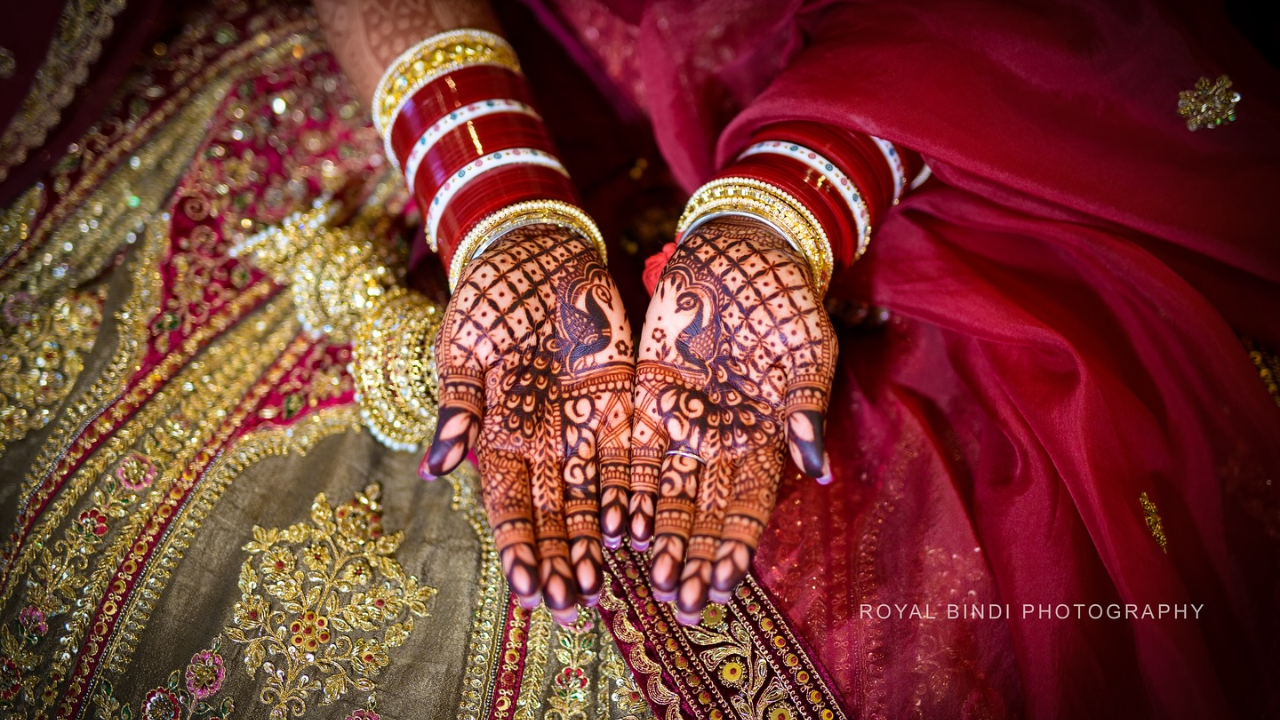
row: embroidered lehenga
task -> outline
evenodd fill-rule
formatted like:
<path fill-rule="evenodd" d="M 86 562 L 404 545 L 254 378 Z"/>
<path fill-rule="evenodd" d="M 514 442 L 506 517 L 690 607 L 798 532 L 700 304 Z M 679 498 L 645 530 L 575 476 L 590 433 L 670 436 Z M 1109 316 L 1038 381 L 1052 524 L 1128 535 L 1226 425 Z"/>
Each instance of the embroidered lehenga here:
<path fill-rule="evenodd" d="M 905 202 L 879 236 L 884 247 L 832 294 L 856 307 L 870 299 L 894 312 L 889 323 L 842 326 L 842 359 L 828 434 L 837 483 L 821 489 L 790 468 L 752 576 L 695 628 L 680 627 L 647 586 L 644 559 L 624 548 L 607 555 L 608 582 L 599 606 L 567 630 L 513 602 L 503 578 L 470 463 L 438 483 L 418 480 L 416 454 L 389 451 L 362 427 L 347 345 L 303 330 L 284 282 L 230 253 L 237 242 L 325 199 L 363 187 L 386 252 L 406 258 L 412 285 L 441 300 L 444 277 L 415 239 L 409 202 L 306 4 L 219 2 L 185 15 L 169 35 L 111 27 L 142 16 L 164 27 L 152 4 L 67 4 L 61 39 L 88 55 L 134 41 L 140 56 L 117 67 L 112 98 L 84 120 L 55 87 L 16 112 L 29 137 L 5 135 L 9 196 L 1 236 L 0 525 L 8 529 L 0 566 L 0 713 L 6 717 L 401 717 L 581 720 L 608 718 L 1087 717 L 1105 707 L 1143 717 L 1276 713 L 1275 549 L 1278 407 L 1227 324 L 1242 331 L 1274 395 L 1276 253 L 1243 241 L 1258 225 L 1247 216 L 1226 220 L 1212 266 L 1196 264 L 1210 215 L 1170 211 L 1179 198 L 1105 206 L 1085 179 L 1050 180 L 996 150 L 987 165 L 925 118 L 869 107 L 876 83 L 841 86 L 845 105 L 825 103 L 813 86 L 834 87 L 831 66 L 852 67 L 878 51 L 907 69 L 900 46 L 863 37 L 885 19 L 871 12 L 829 54 L 791 65 L 793 83 L 769 85 L 817 15 L 748 2 L 734 22 L 653 2 L 647 10 L 566 2 L 508 8 L 531 77 L 562 79 L 624 137 L 557 136 L 611 245 L 613 275 L 643 318 L 639 263 L 668 239 L 682 192 L 711 174 L 717 132 L 745 105 L 720 142 L 722 160 L 768 118 L 810 115 L 854 124 L 920 150 L 943 180 Z M 1020 605 L 1202 603 L 1205 621 L 1035 622 Z M 969 622 L 863 612 L 870 605 L 945 606 L 1010 606 L 1007 617 Z M 1276 154 L 1275 140 L 1219 147 L 1252 181 Z M 564 88 L 548 82 L 542 91 L 553 128 Z M 699 33 L 740 54 L 702 56 Z M 1103 130 L 1062 152 L 1093 152 Z M 47 69 L 74 87 L 84 71 Z M 641 51 L 670 65 L 635 66 Z M 40 140 L 77 133 L 67 148 Z M 770 40 L 750 50 L 751 27 Z"/>

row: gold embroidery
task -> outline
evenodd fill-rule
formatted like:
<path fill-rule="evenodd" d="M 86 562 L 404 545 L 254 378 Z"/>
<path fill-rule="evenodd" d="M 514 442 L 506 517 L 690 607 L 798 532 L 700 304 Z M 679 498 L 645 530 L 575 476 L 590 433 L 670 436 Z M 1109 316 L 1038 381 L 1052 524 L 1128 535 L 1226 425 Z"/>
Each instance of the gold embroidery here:
<path fill-rule="evenodd" d="M 226 629 L 229 639 L 244 646 L 244 670 L 254 679 L 261 668 L 266 682 L 258 698 L 271 708 L 271 717 L 300 716 L 315 693 L 322 690 L 321 705 L 329 705 L 352 689 L 371 693 L 375 680 L 389 661 L 388 650 L 401 646 L 413 629 L 413 619 L 426 617 L 426 604 L 436 592 L 404 572 L 394 554 L 404 538 L 403 532 L 384 534 L 381 523 L 380 486 L 372 484 L 350 501 L 334 508 L 321 492 L 311 504 L 311 520 L 282 530 L 253 527 L 253 539 L 242 548 L 252 556 L 241 565 L 241 601 L 236 603 L 236 620 Z"/>
<path fill-rule="evenodd" d="M 1180 92 L 1177 108 L 1178 114 L 1186 120 L 1188 130 L 1195 131 L 1201 128 L 1211 129 L 1236 119 L 1235 108 L 1241 97 L 1240 93 L 1231 91 L 1232 83 L 1227 75 L 1221 75 L 1215 82 L 1206 77 L 1199 79 L 1193 89 Z"/>
<path fill-rule="evenodd" d="M 215 433 L 235 430 L 224 419 L 255 381 L 298 332 L 287 313 L 287 302 L 279 298 L 263 314 L 270 332 L 247 324 L 238 327 L 180 373 L 176 382 L 154 396 L 138 415 L 116 433 L 73 477 L 77 487 L 84 487 L 101 477 L 89 510 L 81 512 L 64 536 L 75 558 L 63 563 L 42 549 L 32 573 L 50 588 L 66 586 L 69 614 L 57 643 L 63 647 L 80 647 L 104 642 L 97 628 L 88 628 L 92 615 L 84 608 L 96 608 L 103 601 L 115 572 L 126 559 L 140 556 L 139 537 L 159 508 L 171 501 L 171 489 L 191 473 L 195 458 L 206 447 L 220 442 Z M 124 493 L 120 477 L 143 456 L 156 464 L 157 473 L 150 487 L 136 493 Z M 63 653 L 53 658 L 46 677 L 50 685 L 37 700 L 38 707 L 46 707 L 54 700 L 53 690 L 67 675 L 77 657 Z M 69 488 L 64 488 L 53 508 L 45 510 L 45 515 L 64 516 L 72 502 Z M 78 676 L 69 679 L 68 693 L 88 680 Z M 112 587 L 109 602 L 119 604 L 122 590 Z M 117 535 L 100 549 L 98 541 L 110 531 Z M 94 568 L 87 577 L 70 575 L 73 570 Z M 40 598 L 39 589 L 30 589 L 27 598 Z M 105 473 L 109 466 L 121 473 Z"/>
<path fill-rule="evenodd" d="M 601 643 L 599 668 L 601 675 L 598 696 L 598 705 L 601 713 L 608 709 L 610 699 L 618 712 L 609 716 L 614 720 L 649 720 L 654 717 L 634 678 L 628 669 L 611 638 L 607 638 Z M 611 681 L 614 692 L 609 692 Z"/>
<path fill-rule="evenodd" d="M 173 719 L 200 720 L 227 720 L 234 710 L 234 701 L 228 697 L 217 703 L 215 695 L 221 690 L 226 670 L 220 651 L 220 641 L 216 640 L 211 648 L 199 651 L 191 658 L 185 670 L 173 670 L 164 686 L 154 688 L 147 693 L 139 707 L 138 716 L 145 720 Z M 113 685 L 108 681 L 102 679 L 93 694 L 92 703 L 96 710 L 97 720 L 131 720 L 135 715 L 131 705 L 121 703 L 115 698 Z"/>
<path fill-rule="evenodd" d="M 330 705 L 352 689 L 370 693 L 376 686 L 374 681 L 389 662 L 388 651 L 403 644 L 414 627 L 414 618 L 427 616 L 426 604 L 436 592 L 405 573 L 393 556 L 403 539 L 403 532 L 384 534 L 381 522 L 380 485 L 371 484 L 353 500 L 333 508 L 321 492 L 313 502 L 310 520 L 282 530 L 253 527 L 254 539 L 242 548 L 251 555 L 242 565 L 239 583 L 242 595 L 234 610 L 234 624 L 226 628 L 227 636 L 244 647 L 244 665 L 251 678 L 264 671 L 265 684 L 259 696 L 274 718 L 303 714 L 313 695 L 322 690 L 320 704 Z"/>
<path fill-rule="evenodd" d="M 627 605 L 613 593 L 612 583 L 605 583 L 600 602 L 602 607 L 616 614 L 612 631 L 618 640 L 631 646 L 628 657 L 631 667 L 648 679 L 647 687 L 649 698 L 659 706 L 662 717 L 666 720 L 679 720 L 681 713 L 679 697 L 665 686 L 662 680 L 662 668 L 645 654 L 644 637 L 626 615 Z"/>
<path fill-rule="evenodd" d="M 698 652 L 706 666 L 716 674 L 721 682 L 737 690 L 728 698 L 741 718 L 767 718 L 771 720 L 789 720 L 795 716 L 795 710 L 787 701 L 787 692 L 777 676 L 770 672 L 768 660 L 764 655 L 755 653 L 749 629 L 739 621 L 726 622 L 722 606 L 710 605 L 703 611 L 703 621 L 700 625 L 686 628 L 685 632 L 695 644 L 710 647 Z"/>
<path fill-rule="evenodd" d="M 480 576 L 467 656 L 468 660 L 458 715 L 459 720 L 477 720 L 488 715 L 492 698 L 489 694 L 493 687 L 499 649 L 495 640 L 499 634 L 506 605 L 507 588 L 490 528 L 479 498 L 479 476 L 475 468 L 467 461 L 448 476 L 454 486 L 453 509 L 461 512 L 475 532 L 480 544 Z"/>
<path fill-rule="evenodd" d="M 58 31 L 27 95 L 0 140 L 0 182 L 7 178 L 9 170 L 23 162 L 30 151 L 45 141 L 47 134 L 59 121 L 63 110 L 87 78 L 88 67 L 99 57 L 103 41 L 112 33 L 114 17 L 126 6 L 125 0 L 82 0 L 65 4 L 58 23 Z"/>
<path fill-rule="evenodd" d="M 37 183 L 26 191 L 8 208 L 0 215 L 0 259 L 8 258 L 24 242 L 30 237 L 36 214 L 44 201 L 43 184 Z"/>
<path fill-rule="evenodd" d="M 1276 403 L 1280 406 L 1280 355 L 1270 351 L 1259 343 L 1247 338 L 1240 338 L 1250 359 L 1254 364 L 1265 387 Z"/>
<path fill-rule="evenodd" d="M 1156 542 L 1166 554 L 1168 552 L 1167 548 L 1168 542 L 1163 528 L 1161 516 L 1159 515 L 1157 506 L 1149 497 L 1146 492 L 1142 492 L 1139 497 L 1139 501 L 1143 510 L 1146 524 Z"/>
<path fill-rule="evenodd" d="M 49 423 L 57 406 L 70 393 L 84 366 L 84 359 L 93 347 L 101 321 L 105 290 L 74 293 L 59 299 L 47 308 L 39 308 L 36 298 L 22 291 L 7 297 L 0 312 L 0 376 L 0 454 L 8 444 L 24 437 L 29 431 L 41 428 Z"/>
<path fill-rule="evenodd" d="M 541 605 L 532 611 L 527 611 L 517 606 L 513 612 L 512 629 L 509 633 L 510 643 L 517 646 L 522 639 L 520 630 L 523 617 L 528 619 L 527 639 L 525 646 L 524 673 L 522 677 L 513 720 L 536 720 L 541 709 L 543 698 L 542 688 L 548 658 L 553 621 L 545 605 Z M 519 671 L 518 658 L 513 647 L 511 656 L 504 653 L 504 670 L 514 673 Z M 494 699 L 499 703 L 494 716 L 500 720 L 506 717 L 506 710 L 501 706 L 499 697 Z"/>
<path fill-rule="evenodd" d="M 582 612 L 572 627 L 557 629 L 557 646 L 554 655 L 561 668 L 553 678 L 548 710 L 543 720 L 587 720 L 590 707 L 589 677 L 586 669 L 596 658 L 599 618 L 596 610 L 592 608 Z M 608 706 L 602 706 L 598 709 L 602 712 Z"/>

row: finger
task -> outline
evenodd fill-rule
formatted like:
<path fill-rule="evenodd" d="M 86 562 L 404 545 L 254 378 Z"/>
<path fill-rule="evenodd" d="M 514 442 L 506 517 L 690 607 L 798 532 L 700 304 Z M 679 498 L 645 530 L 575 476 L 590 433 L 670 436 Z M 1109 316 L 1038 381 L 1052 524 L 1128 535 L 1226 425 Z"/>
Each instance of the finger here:
<path fill-rule="evenodd" d="M 711 601 L 719 603 L 727 602 L 733 590 L 747 574 L 753 554 L 758 545 L 766 523 L 776 503 L 783 462 L 781 443 L 777 442 L 760 447 L 748 454 L 736 471 L 734 481 L 735 487 L 726 509 L 721 544 L 714 559 L 709 596 Z"/>
<path fill-rule="evenodd" d="M 621 391 L 608 393 L 601 420 L 597 452 L 600 475 L 600 523 L 605 545 L 612 549 L 619 548 L 626 530 L 628 515 L 628 493 L 631 482 L 631 455 L 633 410 L 632 387 Z"/>
<path fill-rule="evenodd" d="M 630 475 L 629 528 L 632 549 L 638 552 L 646 550 L 652 541 L 658 488 L 658 480 L 667 443 L 667 437 L 661 421 L 654 385 L 660 381 L 659 377 L 638 368 L 635 395 L 635 409 L 632 422 Z"/>
<path fill-rule="evenodd" d="M 787 442 L 793 461 L 806 475 L 816 478 L 823 484 L 830 482 L 830 476 L 826 469 L 824 441 L 824 425 L 830 379 L 811 376 L 795 378 L 788 386 L 784 403 Z"/>
<path fill-rule="evenodd" d="M 697 495 L 697 512 L 676 599 L 677 620 L 684 625 L 696 625 L 707 602 L 715 556 L 720 544 L 726 510 L 737 463 L 727 458 L 713 458 L 701 472 Z"/>
<path fill-rule="evenodd" d="M 441 368 L 439 375 L 439 408 L 436 432 L 425 459 L 425 465 L 431 475 L 440 476 L 452 471 L 466 457 L 467 453 L 475 444 L 480 432 L 484 405 L 484 371 L 478 364 L 470 363 L 464 365 L 452 365 Z"/>
<path fill-rule="evenodd" d="M 564 512 L 569 541 L 569 555 L 577 588 L 585 604 L 589 606 L 594 605 L 601 588 L 603 559 L 599 519 L 599 490 L 600 484 L 596 434 L 593 427 L 597 402 L 601 401 L 601 394 L 586 393 L 581 395 L 568 397 L 563 406 L 564 417 L 565 459 L 563 468 Z"/>
<path fill-rule="evenodd" d="M 535 530 L 539 558 L 538 575 L 543 594 L 543 599 L 555 620 L 562 625 L 568 625 L 576 620 L 579 595 L 570 559 L 563 493 L 561 487 L 564 469 L 558 459 L 539 459 L 530 463 L 532 474 L 532 488 Z"/>
<path fill-rule="evenodd" d="M 663 457 L 659 479 L 659 487 L 654 526 L 655 539 L 651 571 L 651 578 L 655 598 L 661 601 L 675 601 L 678 582 L 682 571 L 688 543 L 693 527 L 698 480 L 702 462 L 689 456 L 693 451 L 674 448 Z"/>
<path fill-rule="evenodd" d="M 501 450 L 482 448 L 478 453 L 482 479 L 483 499 L 503 569 L 512 590 L 523 607 L 532 610 L 541 600 L 537 555 L 534 544 L 533 512 L 528 469 L 524 460 L 517 454 Z"/>

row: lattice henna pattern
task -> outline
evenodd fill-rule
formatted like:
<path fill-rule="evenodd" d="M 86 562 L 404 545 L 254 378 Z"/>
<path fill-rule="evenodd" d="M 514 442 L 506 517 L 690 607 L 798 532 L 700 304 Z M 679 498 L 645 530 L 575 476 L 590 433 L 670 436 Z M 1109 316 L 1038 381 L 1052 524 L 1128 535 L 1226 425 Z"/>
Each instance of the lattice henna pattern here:
<path fill-rule="evenodd" d="M 798 466 L 814 477 L 829 475 L 822 446 L 822 428 L 838 349 L 831 322 L 813 292 L 807 263 L 769 227 L 749 219 L 732 217 L 710 221 L 686 236 L 668 263 L 651 303 L 641 339 L 633 421 L 630 527 L 633 548 L 643 549 L 653 542 L 652 578 L 656 598 L 676 601 L 681 620 L 694 623 L 708 599 L 723 601 L 744 576 L 774 503 L 783 463 L 784 432 Z M 697 459 L 668 451 L 682 451 L 706 460 L 705 466 Z"/>
<path fill-rule="evenodd" d="M 515 594 L 530 608 L 543 596 L 560 622 L 572 622 L 578 600 L 594 605 L 602 586 L 602 534 L 612 546 L 619 542 L 625 528 L 634 363 L 630 327 L 612 281 L 592 246 L 572 231 L 539 224 L 512 231 L 469 265 L 447 309 L 437 345 L 441 402 L 437 435 L 425 463 L 435 476 L 453 469 L 473 446 L 479 458 L 485 503 L 504 568 Z"/>

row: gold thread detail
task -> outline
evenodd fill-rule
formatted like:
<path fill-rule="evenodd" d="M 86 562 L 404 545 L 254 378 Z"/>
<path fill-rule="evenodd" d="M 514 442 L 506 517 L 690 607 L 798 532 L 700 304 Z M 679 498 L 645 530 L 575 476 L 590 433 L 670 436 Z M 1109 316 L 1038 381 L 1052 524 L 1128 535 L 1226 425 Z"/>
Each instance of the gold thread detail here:
<path fill-rule="evenodd" d="M 379 484 L 373 482 L 349 502 L 333 507 L 322 492 L 313 501 L 309 520 L 281 530 L 253 527 L 253 539 L 242 548 L 250 555 L 240 569 L 241 601 L 234 606 L 234 624 L 224 628 L 229 639 L 244 647 L 243 664 L 251 678 L 267 667 L 259 700 L 270 707 L 272 718 L 303 715 L 318 690 L 321 704 L 330 705 L 351 690 L 373 692 L 376 679 L 390 662 L 388 651 L 402 645 L 414 628 L 414 619 L 428 616 L 426 605 L 437 592 L 405 572 L 394 556 L 404 538 L 403 531 L 383 534 Z"/>
<path fill-rule="evenodd" d="M 1167 554 L 1168 550 L 1168 541 L 1163 528 L 1162 519 L 1155 504 L 1144 490 L 1138 498 L 1144 513 L 1145 522 L 1152 536 L 1163 551 Z"/>
<path fill-rule="evenodd" d="M 471 463 L 465 461 L 448 477 L 454 486 L 453 509 L 461 512 L 474 531 L 480 544 L 480 574 L 473 614 L 463 690 L 458 710 L 458 720 L 478 720 L 488 716 L 501 645 L 495 641 L 501 632 L 502 614 L 506 608 L 507 586 L 488 521 L 479 498 L 479 473 Z"/>
<path fill-rule="evenodd" d="M 1195 131 L 1201 128 L 1212 129 L 1236 119 L 1236 105 L 1241 99 L 1241 95 L 1231 90 L 1232 83 L 1227 75 L 1222 75 L 1212 81 L 1207 77 L 1200 78 L 1192 89 L 1180 92 L 1177 107 L 1178 115 L 1185 119 L 1188 130 Z"/>
<path fill-rule="evenodd" d="M 59 18 L 57 32 L 26 96 L 0 140 L 0 181 L 6 180 L 10 170 L 25 161 L 29 152 L 45 141 L 49 132 L 61 119 L 63 111 L 87 79 L 89 66 L 97 60 L 101 52 L 103 41 L 112 33 L 115 18 L 126 6 L 126 0 L 85 0 L 65 4 Z"/>

